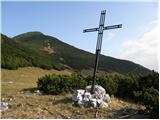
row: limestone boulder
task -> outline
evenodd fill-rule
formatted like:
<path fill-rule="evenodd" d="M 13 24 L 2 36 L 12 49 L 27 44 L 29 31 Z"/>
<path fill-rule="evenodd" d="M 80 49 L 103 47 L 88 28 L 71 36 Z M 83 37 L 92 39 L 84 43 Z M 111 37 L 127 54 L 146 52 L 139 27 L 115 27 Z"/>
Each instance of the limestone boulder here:
<path fill-rule="evenodd" d="M 91 85 L 90 85 L 86 87 L 85 90 L 80 89 L 78 90 L 74 90 L 72 94 L 72 99 L 74 104 L 80 104 L 85 106 L 86 107 L 94 107 L 94 108 L 98 107 L 107 108 L 109 103 L 111 102 L 111 100 L 109 94 L 106 94 L 106 92 L 104 88 L 99 85 L 95 85 L 94 93 L 92 95 L 91 92 Z"/>

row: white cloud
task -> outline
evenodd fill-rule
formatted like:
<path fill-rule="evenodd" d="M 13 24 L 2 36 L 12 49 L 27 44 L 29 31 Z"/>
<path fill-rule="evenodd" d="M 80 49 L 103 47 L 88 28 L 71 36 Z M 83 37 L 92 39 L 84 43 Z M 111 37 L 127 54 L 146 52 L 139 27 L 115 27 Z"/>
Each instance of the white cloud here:
<path fill-rule="evenodd" d="M 104 36 L 106 40 L 112 40 L 115 36 L 115 34 L 111 32 L 107 32 L 106 36 L 105 34 Z"/>
<path fill-rule="evenodd" d="M 125 41 L 122 45 L 123 49 L 120 55 L 120 58 L 127 59 L 139 64 L 140 64 L 148 68 L 153 69 L 157 71 L 158 71 L 158 40 L 160 32 L 160 30 L 158 26 L 157 26 L 152 29 L 152 30 L 145 33 L 144 34 L 143 36 L 137 39 L 133 39 Z"/>
<path fill-rule="evenodd" d="M 149 25 L 142 25 L 137 28 L 137 30 L 141 33 L 143 33 L 149 31 L 149 30 L 154 28 L 154 27 L 158 25 L 158 20 L 154 20 L 149 23 L 147 24 Z"/>

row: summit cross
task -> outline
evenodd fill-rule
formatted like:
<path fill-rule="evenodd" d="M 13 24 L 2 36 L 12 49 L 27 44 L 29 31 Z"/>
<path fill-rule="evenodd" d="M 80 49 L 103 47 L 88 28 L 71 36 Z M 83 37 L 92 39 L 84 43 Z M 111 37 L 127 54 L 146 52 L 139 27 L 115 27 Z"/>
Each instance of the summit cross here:
<path fill-rule="evenodd" d="M 94 93 L 94 89 L 96 77 L 96 74 L 98 66 L 99 57 L 101 50 L 102 43 L 103 33 L 104 30 L 108 30 L 113 29 L 122 28 L 122 24 L 115 25 L 109 26 L 104 26 L 105 20 L 105 18 L 106 10 L 102 10 L 104 11 L 101 11 L 100 22 L 99 21 L 99 26 L 98 28 L 94 28 L 88 29 L 83 30 L 83 33 L 87 32 L 91 32 L 98 31 L 97 43 L 96 48 L 96 57 L 95 62 L 93 75 L 93 79 L 92 84 L 91 91 L 92 95 Z"/>

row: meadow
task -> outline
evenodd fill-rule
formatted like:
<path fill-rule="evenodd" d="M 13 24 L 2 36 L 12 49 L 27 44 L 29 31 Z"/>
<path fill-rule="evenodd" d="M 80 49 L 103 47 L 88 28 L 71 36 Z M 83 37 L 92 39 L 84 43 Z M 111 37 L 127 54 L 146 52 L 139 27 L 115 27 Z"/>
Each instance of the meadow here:
<path fill-rule="evenodd" d="M 35 119 L 42 118 L 40 119 L 49 118 L 55 119 L 57 118 L 61 119 L 66 118 L 79 119 L 79 118 L 83 119 L 88 118 L 88 119 L 93 118 L 118 118 L 123 115 L 124 115 L 124 111 L 128 110 L 133 111 L 141 111 L 145 109 L 146 108 L 142 105 L 133 103 L 133 102 L 116 98 L 112 95 L 111 100 L 112 101 L 107 109 L 98 109 L 91 108 L 77 107 L 72 105 L 71 95 L 70 93 L 66 94 L 56 95 L 44 95 L 38 94 L 34 92 L 37 87 L 37 79 L 45 75 L 54 74 L 62 74 L 69 75 L 73 72 L 72 71 L 66 70 L 61 71 L 53 70 L 46 70 L 34 67 L 26 67 L 24 68 L 20 68 L 17 70 L 11 70 L 1 69 L 1 101 L 9 103 L 9 109 L 2 111 L 1 112 L 1 118 L 10 118 L 14 119 L 21 118 L 21 119 L 25 118 L 26 119 L 30 118 Z M 149 117 L 146 115 L 142 115 L 138 114 L 136 115 L 131 116 L 128 118 L 145 118 Z"/>

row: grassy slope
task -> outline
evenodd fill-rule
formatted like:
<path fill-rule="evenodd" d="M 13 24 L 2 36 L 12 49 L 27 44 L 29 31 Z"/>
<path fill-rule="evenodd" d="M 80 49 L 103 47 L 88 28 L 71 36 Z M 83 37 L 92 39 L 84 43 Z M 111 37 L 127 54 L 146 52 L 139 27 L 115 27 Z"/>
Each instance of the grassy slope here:
<path fill-rule="evenodd" d="M 46 54 L 42 51 L 37 50 L 33 50 L 32 47 L 28 47 L 16 42 L 4 35 L 1 35 L 2 41 L 1 51 L 2 51 L 1 57 L 2 59 L 2 68 L 12 69 L 16 69 L 17 67 L 34 66 L 40 67 L 43 68 L 49 68 L 49 67 L 58 69 L 58 66 L 60 69 L 61 65 L 58 63 L 56 63 L 53 59 L 52 61 L 52 56 Z"/>
<path fill-rule="evenodd" d="M 67 70 L 60 71 L 54 70 L 45 70 L 40 68 L 32 67 L 23 67 L 25 68 L 20 68 L 17 70 L 9 70 L 3 69 L 1 70 L 2 76 L 2 82 L 1 82 L 3 87 L 2 88 L 2 93 L 1 91 L 2 96 L 4 95 L 11 94 L 9 95 L 14 94 L 16 94 L 16 92 L 22 90 L 23 88 L 25 89 L 29 88 L 33 88 L 36 87 L 36 82 L 38 78 L 43 76 L 47 74 L 54 74 L 52 73 L 59 74 L 71 74 L 71 71 Z M 12 87 L 7 87 L 10 86 Z M 10 83 L 11 81 L 11 85 Z"/>
<path fill-rule="evenodd" d="M 14 37 L 15 41 L 34 49 L 40 51 L 43 49 L 44 40 L 46 40 L 50 41 L 52 48 L 54 52 L 55 53 L 51 54 L 53 61 L 57 61 L 56 62 L 65 64 L 77 70 L 88 69 L 93 68 L 95 56 L 91 53 L 87 52 L 83 50 L 78 49 L 72 46 L 62 42 L 56 38 L 49 36 L 43 34 L 39 32 L 28 32 Z M 99 65 L 99 69 L 102 70 L 109 72 L 116 72 L 122 74 L 132 74 L 130 73 L 137 74 L 143 74 L 147 72 L 149 72 L 149 70 L 140 65 L 134 63 L 129 61 L 117 59 L 107 56 L 101 55 L 100 58 Z"/>
<path fill-rule="evenodd" d="M 94 118 L 94 115 L 96 111 L 96 109 L 85 108 L 81 107 L 73 107 L 72 104 L 71 98 L 71 94 L 65 95 L 51 96 L 53 95 L 38 95 L 29 91 L 36 87 L 36 80 L 40 77 L 45 75 L 46 74 L 50 74 L 54 73 L 59 74 L 71 74 L 71 71 L 67 71 L 45 70 L 38 68 L 30 67 L 26 67 L 28 68 L 21 68 L 17 70 L 8 70 L 2 69 L 1 74 L 2 74 L 2 78 L 1 82 L 2 86 L 1 93 L 2 91 L 2 101 L 7 102 L 9 103 L 10 107 L 8 110 L 2 111 L 2 118 L 20 118 L 22 119 L 27 118 L 25 119 L 32 118 L 42 118 L 40 119 L 49 118 L 59 118 L 59 119 L 71 117 L 76 119 L 83 118 Z M 118 118 L 119 116 L 125 108 L 140 110 L 138 109 L 144 109 L 144 107 L 140 105 L 131 103 L 126 101 L 120 100 L 116 98 L 113 97 L 111 98 L 112 102 L 109 108 L 107 109 L 99 109 L 98 115 L 97 118 Z M 144 118 L 147 116 L 134 116 L 134 118 Z"/>

